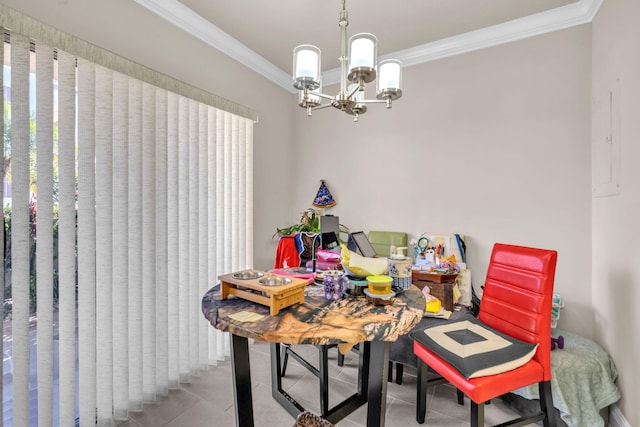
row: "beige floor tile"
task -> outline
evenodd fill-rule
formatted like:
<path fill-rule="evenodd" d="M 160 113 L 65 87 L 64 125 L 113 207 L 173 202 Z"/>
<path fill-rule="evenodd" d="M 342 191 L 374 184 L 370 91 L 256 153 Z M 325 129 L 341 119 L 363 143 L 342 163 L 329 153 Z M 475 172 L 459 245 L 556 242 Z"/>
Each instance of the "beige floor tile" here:
<path fill-rule="evenodd" d="M 179 389 L 172 389 L 167 396 L 159 397 L 157 402 L 145 404 L 143 412 L 130 412 L 129 420 L 115 423 L 115 427 L 203 427 L 208 426 L 231 427 L 235 426 L 235 416 L 231 364 L 227 360 L 182 384 Z M 293 425 L 294 418 L 273 399 L 271 394 L 270 347 L 268 343 L 256 342 L 250 345 L 250 355 L 255 425 L 259 427 L 288 427 Z M 452 427 L 469 425 L 469 402 L 466 398 L 464 407 L 457 404 L 455 388 L 449 385 L 439 385 L 428 389 L 426 425 Z M 387 402 L 386 425 L 391 427 L 402 426 L 419 426 L 415 420 L 416 382 L 416 371 L 410 367 L 405 367 L 402 385 L 387 382 Z M 309 410 L 319 413 L 319 379 L 290 357 L 283 383 L 284 389 Z M 329 352 L 330 380 L 330 406 L 334 405 L 341 399 L 355 393 L 358 374 L 358 364 L 357 353 L 351 352 L 346 355 L 344 367 L 337 366 L 337 351 L 333 349 Z M 484 409 L 487 424 L 499 423 L 516 416 L 500 399 L 496 399 Z M 362 427 L 366 425 L 366 404 L 338 423 L 336 427 Z M 318 352 L 313 345 L 295 346 L 295 350 L 312 363 L 317 364 Z"/>

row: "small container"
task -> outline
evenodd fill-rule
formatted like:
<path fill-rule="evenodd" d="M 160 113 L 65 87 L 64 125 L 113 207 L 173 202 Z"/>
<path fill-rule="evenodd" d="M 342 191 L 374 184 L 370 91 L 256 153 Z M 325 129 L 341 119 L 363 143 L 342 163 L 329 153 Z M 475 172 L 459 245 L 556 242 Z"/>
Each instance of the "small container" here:
<path fill-rule="evenodd" d="M 336 270 L 328 270 L 323 273 L 323 277 L 324 297 L 327 299 L 337 300 L 343 297 L 348 287 L 349 283 L 349 279 L 345 276 L 343 272 Z"/>
<path fill-rule="evenodd" d="M 372 276 L 367 276 L 368 286 L 368 290 L 373 294 L 383 295 L 391 293 L 392 284 L 393 280 L 392 277 L 385 275 L 374 275 Z"/>
<path fill-rule="evenodd" d="M 404 256 L 401 258 L 388 258 L 388 271 L 393 280 L 393 286 L 404 289 L 408 289 L 412 283 L 412 268 L 413 264 L 412 259 Z M 400 249 L 407 249 L 405 248 L 397 248 Z"/>
<path fill-rule="evenodd" d="M 281 286 L 290 284 L 292 280 L 286 277 L 275 275 L 268 275 L 258 280 L 260 285 L 267 286 Z"/>
<path fill-rule="evenodd" d="M 233 274 L 234 279 L 247 280 L 254 279 L 263 277 L 263 273 L 258 271 L 252 270 L 245 270 Z"/>
<path fill-rule="evenodd" d="M 352 296 L 356 297 L 360 297 L 364 296 L 364 294 L 363 290 L 368 286 L 368 282 L 366 280 L 350 279 L 349 280 L 349 294 Z"/>

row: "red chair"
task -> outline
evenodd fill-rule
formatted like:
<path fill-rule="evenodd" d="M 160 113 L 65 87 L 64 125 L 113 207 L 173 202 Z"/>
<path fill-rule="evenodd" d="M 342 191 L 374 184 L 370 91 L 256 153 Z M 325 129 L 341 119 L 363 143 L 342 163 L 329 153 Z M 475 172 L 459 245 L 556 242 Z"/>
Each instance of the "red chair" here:
<path fill-rule="evenodd" d="M 554 426 L 556 420 L 549 414 L 553 404 L 550 383 L 552 377 L 550 347 L 552 297 L 557 256 L 556 251 L 501 244 L 495 244 L 488 268 L 478 319 L 486 325 L 520 341 L 539 344 L 533 358 L 520 367 L 498 374 L 467 379 L 455 368 L 436 353 L 419 342 L 414 341 L 414 352 L 418 358 L 418 383 L 416 421 L 424 424 L 426 409 L 426 391 L 427 383 L 449 382 L 471 400 L 471 426 L 484 426 L 484 403 L 516 389 L 538 383 L 540 398 L 540 412 L 528 417 L 519 418 L 505 423 L 500 426 L 529 424 L 542 420 L 545 427 Z M 427 366 L 441 376 L 427 381 Z"/>

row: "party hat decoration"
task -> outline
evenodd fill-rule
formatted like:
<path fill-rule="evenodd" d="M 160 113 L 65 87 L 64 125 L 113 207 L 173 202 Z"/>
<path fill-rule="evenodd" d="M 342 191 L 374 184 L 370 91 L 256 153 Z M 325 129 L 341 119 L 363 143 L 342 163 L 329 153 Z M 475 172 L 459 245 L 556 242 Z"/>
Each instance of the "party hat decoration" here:
<path fill-rule="evenodd" d="M 326 186 L 324 180 L 321 180 L 321 184 L 316 196 L 313 202 L 313 206 L 321 208 L 325 208 L 335 206 L 336 202 Z"/>

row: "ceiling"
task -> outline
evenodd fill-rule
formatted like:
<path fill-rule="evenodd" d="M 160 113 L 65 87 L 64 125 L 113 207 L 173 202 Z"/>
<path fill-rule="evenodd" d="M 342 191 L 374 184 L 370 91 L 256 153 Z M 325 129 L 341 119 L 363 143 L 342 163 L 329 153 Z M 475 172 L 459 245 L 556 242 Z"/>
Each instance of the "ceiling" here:
<path fill-rule="evenodd" d="M 348 36 L 361 32 L 374 33 L 378 39 L 378 57 L 399 59 L 407 66 L 590 22 L 604 0 L 346 0 L 346 7 L 349 14 Z M 322 50 L 323 81 L 326 85 L 339 81 L 339 68 L 340 33 L 338 22 L 343 0 L 133 0 L 194 36 L 216 48 L 289 90 L 294 91 L 291 84 L 292 52 L 294 47 L 300 44 L 314 44 Z"/>

